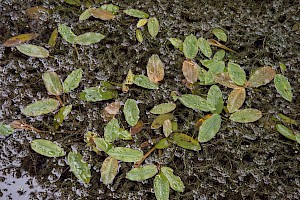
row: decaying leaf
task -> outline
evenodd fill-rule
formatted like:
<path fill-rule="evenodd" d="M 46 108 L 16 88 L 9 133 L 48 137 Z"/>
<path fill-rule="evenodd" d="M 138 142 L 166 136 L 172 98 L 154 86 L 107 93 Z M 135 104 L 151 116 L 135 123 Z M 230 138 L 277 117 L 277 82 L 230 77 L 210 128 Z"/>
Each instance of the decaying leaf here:
<path fill-rule="evenodd" d="M 237 52 L 229 48 L 224 45 L 223 45 L 217 41 L 213 39 L 208 39 L 208 41 L 210 45 L 218 47 L 232 52 L 234 53 L 238 53 Z"/>
<path fill-rule="evenodd" d="M 35 7 L 31 7 L 27 9 L 26 8 L 26 12 L 27 16 L 31 19 L 41 19 L 41 18 L 45 19 L 49 14 L 49 10 L 47 8 L 40 6 L 33 6 Z"/>
<path fill-rule="evenodd" d="M 118 160 L 114 158 L 110 157 L 108 157 L 103 161 L 102 166 L 100 170 L 101 176 L 101 181 L 106 185 L 108 185 L 112 183 L 115 177 L 118 172 L 119 167 Z"/>
<path fill-rule="evenodd" d="M 239 88 L 241 87 L 237 85 L 231 80 L 231 79 L 228 72 L 220 72 L 222 73 L 218 73 L 214 75 L 213 74 L 214 80 L 214 81 L 226 87 L 234 89 Z"/>
<path fill-rule="evenodd" d="M 261 86 L 264 85 L 268 84 L 271 80 L 273 80 L 276 74 L 275 70 L 268 66 L 259 68 L 253 73 L 251 75 L 248 82 L 246 84 L 247 86 L 256 88 Z"/>
<path fill-rule="evenodd" d="M 193 138 L 188 135 L 181 133 L 174 133 L 173 138 L 172 138 L 176 143 L 179 146 L 185 149 L 187 149 L 197 151 L 201 149 L 199 142 Z"/>
<path fill-rule="evenodd" d="M 132 71 L 130 69 L 127 74 L 126 79 L 125 78 L 124 84 L 128 85 L 132 85 L 134 82 L 134 75 Z"/>
<path fill-rule="evenodd" d="M 3 43 L 3 46 L 6 47 L 13 47 L 24 43 L 37 37 L 39 35 L 36 33 L 28 33 L 26 34 L 21 34 L 10 38 Z"/>
<path fill-rule="evenodd" d="M 197 82 L 198 77 L 199 73 L 198 71 L 199 67 L 197 63 L 193 62 L 194 61 L 185 60 L 183 63 L 182 67 L 182 71 L 185 78 L 186 78 L 187 82 L 192 84 L 196 82 Z"/>
<path fill-rule="evenodd" d="M 158 83 L 159 81 L 163 80 L 164 76 L 164 64 L 161 60 L 157 54 L 153 54 L 149 59 L 149 60 L 147 64 L 147 75 L 150 81 L 154 83 Z"/>
<path fill-rule="evenodd" d="M 172 123 L 170 119 L 168 119 L 164 121 L 163 126 L 163 132 L 166 138 L 170 136 L 170 135 L 173 131 Z"/>
<path fill-rule="evenodd" d="M 168 119 L 172 120 L 174 117 L 174 115 L 170 113 L 166 113 L 168 114 L 162 114 L 156 117 L 152 123 L 151 125 L 151 129 L 157 129 L 163 126 L 164 121 Z"/>
<path fill-rule="evenodd" d="M 233 90 L 231 90 L 233 91 L 229 94 L 227 104 L 227 108 L 230 114 L 238 110 L 243 104 L 245 100 L 246 96 L 246 92 L 245 88 L 238 88 Z"/>
<path fill-rule="evenodd" d="M 90 11 L 90 13 L 93 17 L 98 18 L 102 20 L 110 20 L 114 19 L 115 15 L 111 12 L 107 10 L 105 10 L 101 8 L 90 8 L 89 13 Z"/>
<path fill-rule="evenodd" d="M 138 133 L 143 129 L 144 125 L 144 123 L 140 120 L 139 120 L 136 125 L 130 128 L 130 134 L 133 135 L 137 134 Z"/>

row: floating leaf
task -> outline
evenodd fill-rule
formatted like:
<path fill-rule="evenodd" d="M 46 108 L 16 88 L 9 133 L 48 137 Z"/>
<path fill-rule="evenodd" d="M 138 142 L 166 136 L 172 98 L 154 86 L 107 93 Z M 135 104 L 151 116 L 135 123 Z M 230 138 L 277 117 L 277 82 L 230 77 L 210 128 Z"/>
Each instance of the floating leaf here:
<path fill-rule="evenodd" d="M 285 126 L 280 124 L 276 124 L 276 130 L 284 136 L 289 139 L 294 141 L 298 141 L 296 139 L 296 135 L 294 134 L 292 130 L 291 130 Z"/>
<path fill-rule="evenodd" d="M 103 20 L 110 20 L 114 19 L 115 15 L 111 12 L 107 10 L 105 10 L 101 8 L 90 8 L 89 12 L 90 12 L 93 17 Z"/>
<path fill-rule="evenodd" d="M 158 83 L 159 81 L 163 80 L 164 76 L 164 67 L 165 67 L 163 62 L 162 62 L 157 54 L 153 54 L 149 59 L 147 65 L 147 75 L 150 81 L 154 83 Z"/>
<path fill-rule="evenodd" d="M 213 60 L 218 61 L 222 61 L 224 59 L 225 55 L 225 51 L 224 50 L 220 50 L 216 52 L 213 57 Z"/>
<path fill-rule="evenodd" d="M 154 38 L 158 34 L 159 30 L 159 22 L 156 17 L 150 17 L 148 21 L 148 31 L 150 35 Z"/>
<path fill-rule="evenodd" d="M 3 46 L 6 47 L 13 47 L 24 43 L 37 37 L 39 35 L 35 33 L 28 33 L 26 34 L 21 34 L 10 38 L 3 43 Z"/>
<path fill-rule="evenodd" d="M 150 113 L 155 114 L 163 114 L 171 112 L 176 108 L 176 104 L 174 103 L 164 103 L 157 105 L 150 110 Z"/>
<path fill-rule="evenodd" d="M 203 55 L 204 54 L 206 57 L 210 58 L 212 55 L 212 51 L 210 45 L 207 40 L 201 37 L 201 38 L 198 39 L 198 43 L 199 49 Z"/>
<path fill-rule="evenodd" d="M 57 100 L 53 99 L 49 98 L 51 99 L 47 99 L 36 101 L 35 102 L 28 105 L 23 109 L 21 110 L 22 114 L 26 115 L 27 116 L 37 116 L 45 114 L 52 112 L 58 108 L 60 104 L 59 103 Z"/>
<path fill-rule="evenodd" d="M 57 28 L 55 28 L 52 33 L 49 39 L 48 44 L 49 45 L 52 47 L 54 47 L 56 45 L 56 41 L 58 36 L 58 32 Z"/>
<path fill-rule="evenodd" d="M 156 175 L 154 179 L 154 189 L 155 195 L 157 200 L 167 200 L 169 199 L 170 187 L 168 179 L 161 173 L 157 175 Z"/>
<path fill-rule="evenodd" d="M 168 180 L 172 189 L 179 192 L 183 192 L 185 187 L 184 188 L 184 183 L 182 181 L 179 176 L 176 176 L 173 174 L 174 170 L 168 167 L 162 167 L 161 169 L 162 175 L 163 173 Z"/>
<path fill-rule="evenodd" d="M 190 94 L 186 94 L 179 97 L 180 102 L 185 106 L 189 108 L 204 111 L 211 111 L 215 110 L 214 106 L 209 103 L 203 98 L 199 96 Z"/>
<path fill-rule="evenodd" d="M 173 46 L 181 51 L 183 51 L 183 41 L 181 39 L 175 38 L 169 38 L 168 40 L 170 41 Z"/>
<path fill-rule="evenodd" d="M 119 12 L 119 7 L 113 4 L 103 4 L 105 5 L 101 5 L 101 8 L 108 11 L 112 12 L 113 14 L 117 14 L 118 10 Z"/>
<path fill-rule="evenodd" d="M 279 66 L 281 70 L 281 71 L 284 75 L 284 71 L 285 72 L 287 67 L 284 65 L 286 64 L 280 63 Z"/>
<path fill-rule="evenodd" d="M 166 138 L 161 139 L 157 144 L 156 142 L 155 148 L 158 149 L 163 149 L 167 148 L 170 144 Z"/>
<path fill-rule="evenodd" d="M 80 153 L 76 152 L 69 152 L 68 155 L 68 164 L 70 167 L 70 169 L 77 178 L 81 181 L 87 184 L 88 183 L 90 182 L 91 176 L 91 172 L 87 162 L 84 161 L 82 156 Z"/>
<path fill-rule="evenodd" d="M 87 19 L 92 16 L 90 12 L 91 8 L 88 8 L 90 9 L 86 9 L 79 17 L 79 20 L 82 21 Z"/>
<path fill-rule="evenodd" d="M 186 79 L 188 83 L 192 83 L 192 84 L 196 82 L 197 82 L 198 77 L 199 73 L 198 71 L 199 67 L 197 63 L 193 62 L 194 61 L 185 60 L 183 63 L 182 67 L 182 71 L 184 76 Z"/>
<path fill-rule="evenodd" d="M 108 185 L 112 183 L 115 177 L 118 172 L 119 164 L 117 159 L 110 157 L 108 157 L 103 161 L 102 166 L 100 170 L 101 176 L 101 181 L 106 185 Z"/>
<path fill-rule="evenodd" d="M 113 118 L 106 126 L 104 129 L 104 139 L 108 142 L 112 142 L 118 138 L 119 132 L 120 127 L 117 119 Z"/>
<path fill-rule="evenodd" d="M 175 133 L 173 137 L 173 139 L 176 143 L 179 146 L 186 149 L 197 151 L 201 149 L 199 142 L 193 138 L 185 134 L 181 133 Z"/>
<path fill-rule="evenodd" d="M 140 181 L 145 180 L 151 178 L 157 174 L 158 173 L 157 166 L 155 165 L 145 165 L 145 166 L 137 168 L 132 168 L 128 173 L 127 171 L 126 178 L 132 181 Z"/>
<path fill-rule="evenodd" d="M 166 113 L 168 114 L 162 114 L 156 117 L 152 123 L 151 125 L 151 129 L 157 129 L 163 126 L 164 121 L 168 119 L 172 120 L 174 117 L 174 115 L 170 113 Z"/>
<path fill-rule="evenodd" d="M 262 117 L 262 112 L 256 109 L 245 109 L 243 110 L 239 110 L 232 114 L 231 114 L 229 119 L 236 122 L 243 123 L 248 123 L 256 121 Z"/>
<path fill-rule="evenodd" d="M 140 120 L 139 120 L 136 125 L 130 128 L 130 134 L 133 135 L 137 134 L 138 133 L 143 129 L 144 125 L 144 123 Z"/>
<path fill-rule="evenodd" d="M 139 119 L 139 114 L 140 112 L 137 104 L 135 100 L 131 99 L 127 99 L 125 103 L 123 113 L 124 111 L 125 118 L 128 124 L 132 126 L 135 126 L 137 123 Z"/>
<path fill-rule="evenodd" d="M 142 159 L 143 157 L 143 152 L 129 148 L 123 147 L 115 147 L 111 149 L 107 152 L 107 154 L 116 159 L 125 162 L 136 162 Z"/>
<path fill-rule="evenodd" d="M 293 95 L 291 86 L 287 78 L 284 76 L 280 74 L 276 74 L 274 81 L 275 87 L 278 93 L 285 99 L 290 102 L 292 101 L 292 99 Z"/>
<path fill-rule="evenodd" d="M 49 51 L 46 49 L 42 47 L 34 45 L 28 44 L 23 44 L 16 46 L 17 50 L 26 55 L 31 57 L 46 58 L 49 56 Z"/>
<path fill-rule="evenodd" d="M 163 132 L 165 136 L 165 137 L 169 137 L 169 135 L 173 132 L 172 123 L 170 119 L 168 119 L 164 121 L 163 126 Z"/>
<path fill-rule="evenodd" d="M 126 9 L 128 10 L 124 10 L 123 12 L 128 15 L 133 17 L 140 18 L 148 18 L 149 16 L 148 14 L 142 11 L 135 9 Z"/>
<path fill-rule="evenodd" d="M 138 42 L 142 43 L 143 41 L 143 35 L 141 31 L 142 30 L 137 29 L 136 32 L 136 38 L 138 41 Z"/>
<path fill-rule="evenodd" d="M 251 75 L 248 82 L 248 86 L 251 87 L 260 87 L 260 86 L 268 84 L 274 78 L 276 74 L 275 70 L 272 69 L 272 67 L 262 67 L 258 69 L 252 74 Z"/>
<path fill-rule="evenodd" d="M 83 70 L 80 67 L 79 69 L 73 70 L 67 77 L 64 81 L 63 84 L 63 89 L 64 93 L 67 93 L 73 90 L 78 87 L 82 77 Z"/>
<path fill-rule="evenodd" d="M 95 143 L 97 149 L 104 151 L 106 153 L 111 149 L 113 148 L 113 145 L 105 140 L 104 138 L 100 138 L 98 137 L 94 139 L 94 143 Z"/>
<path fill-rule="evenodd" d="M 54 143 L 48 140 L 40 139 L 35 139 L 37 140 L 33 140 L 30 145 L 31 145 L 31 148 L 36 152 L 42 155 L 49 157 L 57 157 L 64 156 L 65 154 L 64 150 L 61 147 Z"/>
<path fill-rule="evenodd" d="M 217 114 L 213 114 L 210 118 L 206 119 L 202 124 L 199 129 L 198 140 L 200 142 L 206 142 L 210 140 L 216 135 L 220 128 L 221 124 L 221 116 Z"/>
<path fill-rule="evenodd" d="M 214 114 L 220 114 L 222 112 L 224 103 L 222 95 L 222 93 L 219 87 L 215 85 L 214 85 L 212 86 L 211 86 L 208 92 L 207 98 L 207 102 L 215 107 L 215 110 L 211 112 Z"/>
<path fill-rule="evenodd" d="M 56 131 L 62 123 L 63 121 L 66 117 L 71 111 L 72 109 L 72 105 L 67 105 L 69 106 L 64 106 L 60 108 L 59 112 L 54 116 L 54 125 Z"/>
<path fill-rule="evenodd" d="M 6 125 L 2 123 L 0 123 L 0 135 L 7 136 L 13 133 L 14 131 L 14 130 L 10 125 Z"/>
<path fill-rule="evenodd" d="M 75 38 L 78 37 L 72 32 L 71 28 L 67 26 L 64 24 L 59 24 L 58 27 L 58 31 L 64 40 L 72 44 L 76 43 L 75 42 Z"/>
<path fill-rule="evenodd" d="M 124 84 L 130 85 L 134 83 L 134 75 L 131 70 L 129 70 L 126 77 Z"/>
<path fill-rule="evenodd" d="M 85 33 L 76 37 L 74 41 L 75 41 L 76 44 L 83 45 L 89 45 L 94 44 L 100 42 L 103 38 L 104 40 L 105 36 L 99 33 L 92 32 L 88 32 L 86 33 Z"/>
<path fill-rule="evenodd" d="M 63 90 L 63 89 L 60 78 L 59 77 L 55 72 L 51 71 L 46 71 L 48 72 L 43 73 L 42 78 L 49 95 L 53 95 L 58 96 L 62 94 Z"/>
<path fill-rule="evenodd" d="M 196 37 L 192 34 L 188 36 L 187 36 L 184 41 L 183 44 L 183 50 L 185 57 L 189 59 L 193 59 L 197 55 L 198 51 L 198 41 Z"/>
<path fill-rule="evenodd" d="M 147 24 L 148 20 L 149 19 L 140 19 L 137 24 L 137 28 L 140 28 Z"/>
<path fill-rule="evenodd" d="M 91 102 L 94 102 L 99 101 L 112 99 L 118 97 L 118 94 L 116 90 L 114 89 L 112 89 L 112 85 L 110 83 L 102 81 L 101 84 L 103 86 L 93 87 L 87 88 L 80 93 L 80 99 L 83 100 Z"/>
<path fill-rule="evenodd" d="M 236 111 L 241 107 L 245 100 L 246 96 L 246 92 L 245 88 L 237 88 L 239 89 L 235 89 L 229 94 L 227 104 L 227 108 L 230 114 Z"/>
<path fill-rule="evenodd" d="M 218 39 L 222 41 L 227 42 L 227 35 L 226 34 L 222 29 L 218 28 L 214 28 L 212 31 L 212 32 Z"/>
<path fill-rule="evenodd" d="M 221 72 L 223 73 L 218 73 L 213 75 L 214 81 L 226 87 L 234 89 L 239 88 L 241 87 L 237 85 L 231 80 L 231 79 L 229 75 L 229 73 L 225 72 Z"/>
<path fill-rule="evenodd" d="M 238 85 L 244 85 L 244 84 L 246 81 L 246 76 L 245 71 L 240 67 L 241 66 L 237 64 L 232 62 L 228 62 L 228 70 L 230 78 Z"/>
<path fill-rule="evenodd" d="M 155 83 L 151 82 L 149 78 L 147 76 L 143 75 L 135 75 L 134 78 L 134 82 L 133 80 L 134 84 L 135 84 L 141 87 L 149 89 L 158 89 L 158 85 Z"/>

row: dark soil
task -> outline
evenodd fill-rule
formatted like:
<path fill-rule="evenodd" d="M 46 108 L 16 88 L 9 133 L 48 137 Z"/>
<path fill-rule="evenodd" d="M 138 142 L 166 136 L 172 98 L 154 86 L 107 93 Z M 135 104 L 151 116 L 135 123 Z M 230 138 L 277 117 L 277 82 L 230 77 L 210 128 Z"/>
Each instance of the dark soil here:
<path fill-rule="evenodd" d="M 272 83 L 254 90 L 247 89 L 247 99 L 242 108 L 255 108 L 263 111 L 263 118 L 256 122 L 245 124 L 235 123 L 228 120 L 229 115 L 223 110 L 222 117 L 222 128 L 214 139 L 201 145 L 203 150 L 197 152 L 186 150 L 172 145 L 159 159 L 157 151 L 148 158 L 145 163 L 161 163 L 174 169 L 174 173 L 180 176 L 186 187 L 182 194 L 171 190 L 170 199 L 300 199 L 300 169 L 299 144 L 285 138 L 275 130 L 276 117 L 280 112 L 299 121 L 300 101 L 300 79 L 299 56 L 300 30 L 292 30 L 293 25 L 300 21 L 299 0 L 258 1 L 243 0 L 215 1 L 195 0 L 183 1 L 176 0 L 144 1 L 104 1 L 100 3 L 113 3 L 122 9 L 133 8 L 140 9 L 159 19 L 160 31 L 156 39 L 152 39 L 146 29 L 142 30 L 144 34 L 144 43 L 137 43 L 135 36 L 137 19 L 120 14 L 113 21 L 104 21 L 93 19 L 79 22 L 78 17 L 86 7 L 81 8 L 57 1 L 34 1 L 2 0 L 0 4 L 1 21 L 0 26 L 0 44 L 13 35 L 35 32 L 41 35 L 29 43 L 46 47 L 50 35 L 59 22 L 71 27 L 76 34 L 92 31 L 101 33 L 108 36 L 99 43 L 88 46 L 78 46 L 79 58 L 73 47 L 59 37 L 55 48 L 49 47 L 51 58 L 41 59 L 27 57 L 13 48 L 0 47 L 0 122 L 9 123 L 14 120 L 22 120 L 41 130 L 49 130 L 53 123 L 53 114 L 36 117 L 25 117 L 19 110 L 33 101 L 48 97 L 41 78 L 43 72 L 53 70 L 64 79 L 73 69 L 80 68 L 84 70 L 83 79 L 78 89 L 63 97 L 65 101 L 73 105 L 73 109 L 69 117 L 63 124 L 62 129 L 73 133 L 38 133 L 18 131 L 8 137 L 0 139 L 0 199 L 155 199 L 153 188 L 153 179 L 141 182 L 131 182 L 124 177 L 131 168 L 133 163 L 122 163 L 118 174 L 112 185 L 107 187 L 100 180 L 100 170 L 103 160 L 108 156 L 104 153 L 98 155 L 85 146 L 84 133 L 89 130 L 103 136 L 103 129 L 106 124 L 100 116 L 101 109 L 111 101 L 89 103 L 80 101 L 77 94 L 85 88 L 99 85 L 101 80 L 122 83 L 129 68 L 136 74 L 145 73 L 148 58 L 153 54 L 158 54 L 166 66 L 166 75 L 158 90 L 147 90 L 133 85 L 127 94 L 120 92 L 118 100 L 124 102 L 128 97 L 140 101 L 141 119 L 145 122 L 151 122 L 154 117 L 147 112 L 155 105 L 172 100 L 169 92 L 176 91 L 183 94 L 192 92 L 185 86 L 181 66 L 185 56 L 171 45 L 167 38 L 177 37 L 182 39 L 192 33 L 199 37 L 212 38 L 210 30 L 218 26 L 227 32 L 229 40 L 225 45 L 239 53 L 235 54 L 227 53 L 226 60 L 230 59 L 240 64 L 246 71 L 248 75 L 255 69 L 261 66 L 271 66 L 280 74 L 279 63 L 284 63 L 287 67 L 286 74 L 293 88 L 294 96 L 292 104 L 280 97 Z M 70 171 L 65 158 L 47 158 L 36 153 L 30 149 L 30 141 L 37 138 L 43 138 L 60 143 L 68 153 L 74 147 L 82 154 L 91 167 L 92 177 L 90 184 L 86 186 L 80 183 Z M 177 101 L 176 117 L 180 131 L 195 137 L 198 133 L 193 130 L 193 122 L 208 113 L 197 112 L 186 108 Z M 141 143 L 161 136 L 161 132 L 147 128 L 136 136 L 132 145 L 139 147 Z M 46 7 L 51 10 L 50 14 L 35 20 L 28 18 L 25 9 L 37 5 Z M 210 86 L 200 86 L 193 90 L 195 94 L 205 96 Z M 125 128 L 130 129 L 121 114 L 117 116 Z M 221 86 L 226 99 L 230 90 Z M 119 141 L 117 146 L 125 146 L 129 142 Z M 287 125 L 297 132 L 298 126 Z M 204 59 L 198 54 L 197 61 Z M 215 53 L 218 48 L 212 48 Z"/>

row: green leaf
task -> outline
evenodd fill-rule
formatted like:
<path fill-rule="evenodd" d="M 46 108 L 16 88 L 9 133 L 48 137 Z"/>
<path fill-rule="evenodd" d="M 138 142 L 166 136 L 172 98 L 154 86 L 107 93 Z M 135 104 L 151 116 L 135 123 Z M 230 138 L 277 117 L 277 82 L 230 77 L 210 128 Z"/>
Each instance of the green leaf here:
<path fill-rule="evenodd" d="M 13 133 L 14 131 L 14 130 L 10 125 L 6 125 L 2 123 L 0 123 L 0 135 L 7 136 Z"/>
<path fill-rule="evenodd" d="M 201 150 L 201 148 L 199 142 L 191 137 L 185 134 L 179 133 L 175 133 L 173 137 L 173 139 L 176 143 L 179 146 L 183 148 L 196 151 Z"/>
<path fill-rule="evenodd" d="M 49 56 L 49 51 L 46 49 L 42 47 L 30 44 L 22 44 L 17 46 L 16 45 L 17 50 L 26 55 L 31 57 L 46 58 Z"/>
<path fill-rule="evenodd" d="M 82 156 L 80 153 L 76 152 L 69 152 L 68 155 L 68 164 L 70 167 L 70 169 L 77 178 L 84 183 L 89 183 L 91 178 L 91 172 L 87 162 L 84 161 Z"/>
<path fill-rule="evenodd" d="M 142 11 L 135 9 L 126 9 L 128 10 L 124 10 L 123 12 L 128 15 L 133 17 L 140 18 L 148 18 L 149 16 L 150 15 Z"/>
<path fill-rule="evenodd" d="M 214 106 L 216 110 L 213 110 L 212 113 L 215 114 L 219 114 L 221 113 L 223 109 L 224 103 L 221 90 L 220 89 L 217 85 L 212 85 L 209 90 L 208 93 L 207 98 L 207 102 L 213 106 Z"/>
<path fill-rule="evenodd" d="M 157 33 L 158 35 L 159 29 L 159 22 L 156 17 L 150 17 L 148 21 L 148 29 L 149 33 L 153 38 L 156 37 Z"/>
<path fill-rule="evenodd" d="M 49 98 L 51 99 L 47 99 L 36 101 L 35 102 L 28 105 L 23 109 L 21 110 L 22 114 L 26 115 L 27 116 L 37 116 L 45 114 L 52 112 L 58 108 L 60 104 L 59 103 L 57 100 L 53 99 Z"/>
<path fill-rule="evenodd" d="M 228 64 L 228 70 L 230 78 L 238 85 L 244 85 L 244 84 L 246 81 L 246 76 L 245 71 L 240 67 L 241 66 L 237 64 L 229 61 Z"/>
<path fill-rule="evenodd" d="M 276 74 L 274 81 L 275 87 L 278 93 L 285 99 L 290 102 L 292 101 L 292 99 L 293 95 L 291 86 L 287 78 L 284 76 L 280 74 Z"/>
<path fill-rule="evenodd" d="M 168 39 L 174 47 L 180 50 L 181 51 L 183 51 L 183 41 L 181 39 L 175 38 L 168 38 Z"/>
<path fill-rule="evenodd" d="M 63 24 L 59 24 L 58 27 L 58 31 L 64 40 L 68 42 L 69 43 L 73 44 L 75 43 L 75 39 L 77 36 L 72 32 L 71 28 Z"/>
<path fill-rule="evenodd" d="M 291 130 L 285 126 L 280 124 L 276 124 L 276 130 L 284 136 L 289 139 L 294 141 L 298 141 L 296 139 L 296 135 L 294 134 L 292 130 Z"/>
<path fill-rule="evenodd" d="M 134 84 L 135 84 L 141 87 L 149 89 L 158 89 L 158 85 L 155 83 L 151 82 L 149 78 L 147 76 L 143 75 L 135 75 L 134 78 Z"/>
<path fill-rule="evenodd" d="M 112 144 L 108 142 L 103 138 L 96 137 L 95 139 L 94 137 L 94 142 L 97 148 L 98 149 L 104 151 L 106 154 L 111 148 L 112 150 L 113 146 Z"/>
<path fill-rule="evenodd" d="M 74 41 L 75 41 L 76 44 L 83 45 L 89 45 L 94 44 L 100 42 L 103 38 L 104 40 L 105 36 L 99 33 L 92 32 L 88 32 L 83 34 L 82 34 L 76 37 Z"/>
<path fill-rule="evenodd" d="M 136 125 L 140 117 L 139 116 L 140 111 L 139 110 L 138 106 L 135 100 L 131 99 L 127 99 L 125 103 L 123 113 L 124 111 L 125 118 L 126 120 L 129 125 L 134 126 Z"/>
<path fill-rule="evenodd" d="M 213 57 L 213 60 L 218 61 L 222 61 L 224 59 L 225 55 L 225 51 L 224 50 L 220 50 L 216 52 Z"/>
<path fill-rule="evenodd" d="M 157 200 L 168 200 L 169 198 L 170 189 L 170 185 L 168 179 L 161 173 L 157 175 L 156 175 L 154 179 L 154 189 L 155 195 Z"/>
<path fill-rule="evenodd" d="M 63 121 L 66 117 L 71 111 L 72 109 L 72 105 L 67 105 L 69 106 L 64 106 L 60 108 L 59 112 L 54 116 L 54 127 L 56 131 L 62 123 Z"/>
<path fill-rule="evenodd" d="M 215 107 L 209 103 L 203 98 L 199 96 L 190 94 L 186 94 L 179 97 L 180 102 L 185 106 L 189 108 L 204 111 L 211 111 L 215 110 Z"/>
<path fill-rule="evenodd" d="M 107 152 L 107 154 L 116 159 L 125 162 L 136 162 L 142 159 L 143 157 L 143 152 L 129 148 L 123 147 L 115 147 L 111 149 Z"/>
<path fill-rule="evenodd" d="M 90 12 L 91 8 L 88 8 L 90 9 L 86 9 L 79 17 L 79 20 L 82 21 L 88 19 L 90 16 L 91 18 L 91 13 Z"/>
<path fill-rule="evenodd" d="M 36 152 L 42 155 L 49 157 L 57 157 L 64 156 L 65 154 L 64 150 L 61 147 L 54 143 L 48 140 L 40 139 L 35 139 L 37 140 L 33 140 L 30 144 L 32 149 Z"/>
<path fill-rule="evenodd" d="M 198 41 L 196 37 L 192 34 L 188 36 L 187 36 L 184 41 L 183 44 L 183 52 L 186 58 L 191 59 L 195 58 L 198 52 Z"/>
<path fill-rule="evenodd" d="M 207 60 L 201 60 L 201 64 L 208 68 L 209 69 L 206 75 L 205 76 L 205 84 L 213 84 L 214 82 L 214 75 L 215 75 L 224 71 L 225 67 L 225 63 L 223 61 Z"/>
<path fill-rule="evenodd" d="M 237 85 L 231 80 L 231 79 L 229 75 L 229 73 L 225 72 L 220 72 L 222 73 L 217 73 L 213 75 L 214 81 L 226 87 L 234 89 L 239 88 L 241 87 Z"/>
<path fill-rule="evenodd" d="M 262 112 L 256 109 L 245 109 L 243 110 L 239 110 L 232 114 L 231 114 L 229 119 L 236 122 L 243 123 L 248 123 L 256 121 L 262 117 Z"/>
<path fill-rule="evenodd" d="M 174 103 L 164 103 L 157 105 L 150 110 L 150 113 L 155 114 L 163 114 L 171 112 L 176 108 L 176 104 Z"/>
<path fill-rule="evenodd" d="M 174 115 L 170 113 L 166 113 L 168 114 L 162 114 L 156 117 L 152 123 L 151 125 L 151 129 L 157 129 L 163 126 L 164 121 L 168 119 L 172 120 L 174 117 Z"/>
<path fill-rule="evenodd" d="M 157 166 L 155 165 L 145 165 L 145 166 L 137 168 L 132 168 L 128 173 L 127 171 L 126 178 L 132 181 L 140 181 L 145 180 L 151 178 L 157 174 L 158 173 Z"/>
<path fill-rule="evenodd" d="M 285 64 L 281 63 L 280 62 L 279 66 L 281 70 L 281 71 L 284 75 L 284 71 L 285 72 L 287 68 Z"/>
<path fill-rule="evenodd" d="M 113 4 L 103 4 L 105 5 L 101 5 L 101 8 L 108 11 L 112 12 L 114 15 L 118 13 L 119 9 L 119 7 Z"/>
<path fill-rule="evenodd" d="M 169 147 L 170 144 L 166 138 L 164 138 L 160 140 L 158 141 L 160 142 L 156 143 L 155 148 L 158 149 L 164 149 L 168 147 Z"/>
<path fill-rule="evenodd" d="M 203 55 L 204 54 L 206 57 L 210 58 L 212 55 L 212 51 L 210 45 L 207 40 L 201 37 L 201 38 L 198 39 L 198 43 L 199 49 Z"/>
<path fill-rule="evenodd" d="M 216 135 L 220 128 L 221 124 L 221 116 L 217 114 L 213 114 L 210 118 L 206 119 L 202 124 L 199 129 L 198 140 L 200 142 L 207 142 L 212 139 Z"/>
<path fill-rule="evenodd" d="M 159 81 L 163 80 L 164 76 L 164 69 L 165 65 L 164 64 L 161 60 L 157 54 L 153 54 L 149 59 L 147 65 L 147 75 L 150 81 L 154 83 L 158 83 Z"/>
<path fill-rule="evenodd" d="M 58 96 L 62 94 L 63 90 L 63 89 L 60 78 L 59 77 L 55 72 L 51 71 L 46 71 L 42 76 L 43 81 L 47 90 L 49 95 L 53 95 Z"/>
<path fill-rule="evenodd" d="M 119 167 L 118 160 L 114 158 L 110 157 L 108 157 L 103 161 L 102 166 L 100 170 L 101 176 L 101 181 L 106 185 L 108 185 L 112 183 L 115 177 L 118 172 Z"/>
<path fill-rule="evenodd" d="M 298 122 L 296 120 L 292 119 L 289 117 L 280 113 L 279 112 L 278 116 L 281 121 L 285 123 L 296 125 L 298 125 Z"/>
<path fill-rule="evenodd" d="M 63 89 L 64 93 L 67 93 L 73 90 L 79 86 L 79 84 L 81 81 L 83 71 L 80 67 L 79 69 L 73 70 L 67 77 L 64 81 L 63 84 Z"/>
<path fill-rule="evenodd" d="M 174 190 L 179 192 L 183 192 L 185 187 L 184 184 L 179 176 L 176 176 L 172 173 L 175 171 L 171 168 L 167 167 L 162 167 L 161 170 L 162 174 L 165 175 L 165 176 L 168 180 L 170 184 L 170 187 Z"/>
<path fill-rule="evenodd" d="M 83 100 L 91 102 L 94 102 L 99 101 L 112 99 L 118 97 L 118 92 L 114 89 L 112 89 L 112 85 L 110 83 L 106 82 L 101 82 L 101 86 L 87 88 L 80 93 L 80 99 Z"/>
<path fill-rule="evenodd" d="M 243 104 L 245 100 L 246 96 L 246 92 L 245 88 L 238 88 L 233 90 L 231 90 L 233 91 L 229 94 L 227 104 L 227 108 L 230 114 L 238 110 Z"/>
<path fill-rule="evenodd" d="M 118 137 L 120 127 L 117 119 L 113 118 L 114 119 L 111 119 L 109 123 L 108 123 L 104 129 L 104 139 L 108 142 L 114 142 Z"/>
<path fill-rule="evenodd" d="M 260 86 L 268 84 L 274 78 L 276 74 L 275 70 L 272 69 L 272 67 L 263 67 L 259 68 L 253 73 L 251 75 L 248 82 L 249 87 L 260 87 Z"/>
<path fill-rule="evenodd" d="M 227 35 L 226 34 L 222 29 L 218 28 L 214 28 L 212 31 L 212 32 L 218 39 L 222 41 L 227 42 Z"/>
<path fill-rule="evenodd" d="M 142 43 L 143 41 L 143 35 L 141 31 L 142 30 L 137 29 L 136 32 L 136 38 L 138 41 L 138 42 Z"/>

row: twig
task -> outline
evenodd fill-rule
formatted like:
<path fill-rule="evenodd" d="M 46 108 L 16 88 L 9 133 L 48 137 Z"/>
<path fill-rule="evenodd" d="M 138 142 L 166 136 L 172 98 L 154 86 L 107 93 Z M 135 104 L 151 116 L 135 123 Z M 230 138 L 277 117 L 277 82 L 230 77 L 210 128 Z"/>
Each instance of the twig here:
<path fill-rule="evenodd" d="M 155 146 L 149 150 L 143 157 L 143 158 L 134 164 L 134 168 L 138 168 L 149 155 L 155 150 L 156 150 L 156 147 Z"/>

